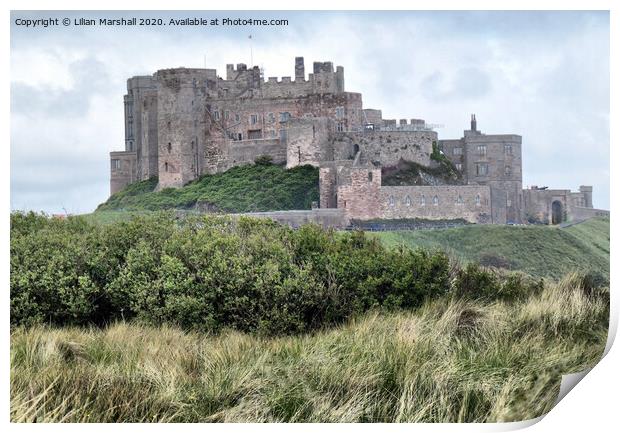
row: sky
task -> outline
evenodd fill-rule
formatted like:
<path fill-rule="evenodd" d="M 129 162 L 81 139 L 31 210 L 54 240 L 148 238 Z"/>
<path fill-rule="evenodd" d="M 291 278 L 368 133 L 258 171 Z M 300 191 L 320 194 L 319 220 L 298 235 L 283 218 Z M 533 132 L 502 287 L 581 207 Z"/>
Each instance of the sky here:
<path fill-rule="evenodd" d="M 439 139 L 460 138 L 469 126 L 469 115 L 475 112 L 482 133 L 520 134 L 523 138 L 523 185 L 577 190 L 580 185 L 594 185 L 593 206 L 609 210 L 610 173 L 609 108 L 609 14 L 605 12 L 482 12 L 307 12 L 261 11 L 59 12 L 11 12 L 11 209 L 60 213 L 89 213 L 109 196 L 109 151 L 124 149 L 123 97 L 128 77 L 151 74 L 160 69 L 184 66 L 214 68 L 224 77 L 226 63 L 253 63 L 264 68 L 264 76 L 294 76 L 294 56 L 304 56 L 307 74 L 315 61 L 331 61 L 344 67 L 346 91 L 362 92 L 364 107 L 382 109 L 384 118 L 420 118 L 438 126 Z M 74 18 L 161 18 L 165 21 L 187 17 L 288 19 L 288 26 L 142 26 L 126 27 L 74 26 Z M 72 25 L 28 28 L 16 25 L 16 19 L 70 18 Z"/>

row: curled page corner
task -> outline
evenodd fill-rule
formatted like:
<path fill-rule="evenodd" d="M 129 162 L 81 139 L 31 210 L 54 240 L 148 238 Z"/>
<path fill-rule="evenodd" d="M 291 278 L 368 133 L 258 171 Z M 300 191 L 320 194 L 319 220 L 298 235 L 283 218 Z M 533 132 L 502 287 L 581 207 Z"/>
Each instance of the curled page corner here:
<path fill-rule="evenodd" d="M 580 372 L 563 375 L 558 396 L 554 404 L 554 408 L 584 377 L 593 369 L 589 368 Z"/>

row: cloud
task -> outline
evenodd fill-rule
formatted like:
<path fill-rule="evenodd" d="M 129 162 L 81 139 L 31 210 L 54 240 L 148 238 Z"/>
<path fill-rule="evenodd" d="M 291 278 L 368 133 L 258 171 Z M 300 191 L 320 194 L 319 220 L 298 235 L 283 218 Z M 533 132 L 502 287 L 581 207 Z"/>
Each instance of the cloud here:
<path fill-rule="evenodd" d="M 576 189 L 580 184 L 594 184 L 594 205 L 609 207 L 609 14 L 605 12 L 254 12 L 203 11 L 199 12 L 156 12 L 147 14 L 165 17 L 206 16 L 254 16 L 290 19 L 287 27 L 219 27 L 53 28 L 34 30 L 11 26 L 11 207 L 59 212 L 64 206 L 74 212 L 89 212 L 108 197 L 109 185 L 109 151 L 123 149 L 123 98 L 127 78 L 177 66 L 196 67 L 215 67 L 222 76 L 227 63 L 250 63 L 250 47 L 256 63 L 264 67 L 266 76 L 291 76 L 294 56 L 305 56 L 307 72 L 312 69 L 312 60 L 331 60 L 345 67 L 346 90 L 362 92 L 365 107 L 382 109 L 386 118 L 422 118 L 445 127 L 438 130 L 440 138 L 458 138 L 468 126 L 469 113 L 477 113 L 479 127 L 486 133 L 515 133 L 523 136 L 524 183 Z M 126 12 L 72 12 L 76 16 L 126 16 Z M 36 18 L 40 12 L 11 12 Z M 50 13 L 65 16 L 67 12 Z"/>

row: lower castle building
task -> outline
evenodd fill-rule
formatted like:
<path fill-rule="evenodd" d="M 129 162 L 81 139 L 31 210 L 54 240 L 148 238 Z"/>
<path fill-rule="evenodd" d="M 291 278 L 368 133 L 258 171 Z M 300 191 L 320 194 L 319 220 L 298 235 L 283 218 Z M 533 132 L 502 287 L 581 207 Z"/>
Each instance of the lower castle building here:
<path fill-rule="evenodd" d="M 319 167 L 320 209 L 339 209 L 345 220 L 406 219 L 420 218 L 433 220 L 463 219 L 473 223 L 492 223 L 496 224 L 534 222 L 553 224 L 589 217 L 606 212 L 592 208 L 592 186 L 581 186 L 578 192 L 534 187 L 522 190 L 522 137 L 514 134 L 484 134 L 478 130 L 476 118 L 472 115 L 470 127 L 460 139 L 439 139 L 438 134 L 421 119 L 383 119 L 381 110 L 363 108 L 361 93 L 345 92 L 343 67 L 334 68 L 332 62 L 316 62 L 306 80 L 304 58 L 296 57 L 294 67 L 295 77 L 264 78 L 259 67 L 247 68 L 245 64 L 227 65 L 225 78 L 218 76 L 215 69 L 161 69 L 151 76 L 139 76 L 129 79 L 125 98 L 125 151 L 111 152 L 111 194 L 115 193 L 130 183 L 158 176 L 158 188 L 179 187 L 203 175 L 225 171 L 234 166 L 253 163 L 259 157 L 266 156 L 288 168 L 308 164 Z"/>

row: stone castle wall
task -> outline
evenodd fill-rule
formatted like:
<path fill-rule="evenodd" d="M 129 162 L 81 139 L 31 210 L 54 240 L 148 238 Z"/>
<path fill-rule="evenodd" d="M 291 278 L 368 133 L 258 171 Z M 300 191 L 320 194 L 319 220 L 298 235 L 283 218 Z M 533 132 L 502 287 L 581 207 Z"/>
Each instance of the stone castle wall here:
<path fill-rule="evenodd" d="M 349 219 L 365 220 L 378 219 L 412 219 L 417 218 L 434 220 L 462 218 L 473 223 L 491 223 L 491 187 L 483 185 L 406 186 L 381 186 L 381 170 L 370 167 L 351 168 L 349 182 L 344 182 L 337 187 L 337 207 L 345 210 Z M 327 175 L 328 170 L 322 169 Z"/>
<path fill-rule="evenodd" d="M 415 162 L 425 166 L 430 165 L 430 156 L 432 152 L 432 143 L 437 140 L 437 133 L 433 131 L 361 131 L 359 132 L 345 132 L 336 134 L 333 141 L 335 159 L 353 159 L 357 149 L 361 151 L 361 163 L 369 163 L 377 165 L 389 166 L 396 165 L 400 159 Z"/>
<path fill-rule="evenodd" d="M 382 218 L 389 219 L 398 219 L 417 218 L 434 220 L 462 218 L 471 223 L 491 223 L 490 187 L 482 185 L 444 185 L 442 186 L 385 186 L 380 188 L 380 197 L 382 213 Z"/>

